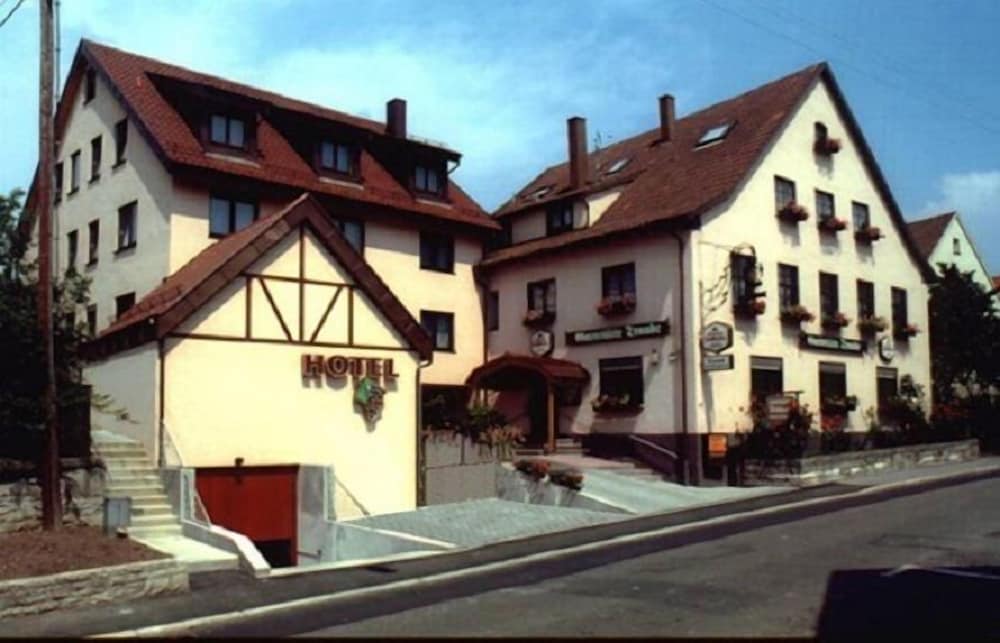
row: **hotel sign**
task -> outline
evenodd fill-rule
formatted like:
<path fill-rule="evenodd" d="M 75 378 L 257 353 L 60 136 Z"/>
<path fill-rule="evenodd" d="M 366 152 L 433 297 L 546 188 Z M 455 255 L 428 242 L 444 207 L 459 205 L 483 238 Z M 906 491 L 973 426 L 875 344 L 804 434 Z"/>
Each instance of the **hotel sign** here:
<path fill-rule="evenodd" d="M 301 358 L 301 372 L 303 378 L 320 378 L 325 375 L 331 378 L 366 377 L 374 379 L 394 380 L 399 376 L 394 370 L 393 359 L 349 357 L 338 355 L 328 356 L 303 354 Z"/>
<path fill-rule="evenodd" d="M 566 345 L 585 345 L 604 342 L 643 339 L 663 336 L 669 333 L 669 322 L 664 320 L 597 329 L 566 332 Z"/>
<path fill-rule="evenodd" d="M 806 348 L 810 348 L 861 355 L 865 349 L 865 340 L 848 339 L 834 336 L 830 336 L 802 333 L 800 336 L 800 346 Z"/>

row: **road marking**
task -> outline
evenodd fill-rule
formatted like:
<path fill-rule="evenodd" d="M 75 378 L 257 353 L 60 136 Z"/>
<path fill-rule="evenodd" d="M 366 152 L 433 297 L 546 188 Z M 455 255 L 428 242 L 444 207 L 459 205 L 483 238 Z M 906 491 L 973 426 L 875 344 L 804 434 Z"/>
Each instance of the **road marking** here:
<path fill-rule="evenodd" d="M 957 569 L 934 567 L 925 568 L 914 564 L 905 564 L 890 571 L 882 573 L 882 577 L 893 577 L 902 573 L 912 571 L 921 571 L 960 577 L 992 580 L 996 580 L 1000 581 L 1000 576 Z"/>
<path fill-rule="evenodd" d="M 749 518 L 787 512 L 808 507 L 836 502 L 843 499 L 868 495 L 877 491 L 884 492 L 913 486 L 918 483 L 966 476 L 984 472 L 1000 472 L 1000 467 L 993 466 L 979 468 L 953 476 L 929 476 L 917 479 L 864 488 L 858 491 L 830 497 L 818 498 L 710 518 L 701 521 L 619 536 L 608 540 L 572 546 L 466 568 L 444 572 L 421 578 L 401 580 L 375 586 L 293 600 L 281 603 L 242 609 L 232 612 L 188 619 L 172 623 L 142 627 L 135 629 L 96 635 L 87 638 L 157 637 L 195 635 L 196 628 L 217 627 L 237 623 L 249 617 L 265 616 L 299 608 L 331 606 L 344 601 L 406 589 L 416 589 L 466 577 L 568 557 L 614 546 L 641 542 L 672 534 L 698 530 L 711 526 L 735 522 Z"/>

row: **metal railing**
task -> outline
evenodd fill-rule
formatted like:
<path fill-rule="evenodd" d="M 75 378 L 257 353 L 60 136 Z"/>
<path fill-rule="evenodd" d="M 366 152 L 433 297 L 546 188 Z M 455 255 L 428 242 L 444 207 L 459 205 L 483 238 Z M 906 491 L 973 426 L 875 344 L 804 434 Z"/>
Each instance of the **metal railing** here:
<path fill-rule="evenodd" d="M 653 450 L 657 452 L 665 455 L 676 461 L 680 459 L 680 456 L 675 452 L 651 441 L 632 435 L 628 435 L 629 439 Z"/>

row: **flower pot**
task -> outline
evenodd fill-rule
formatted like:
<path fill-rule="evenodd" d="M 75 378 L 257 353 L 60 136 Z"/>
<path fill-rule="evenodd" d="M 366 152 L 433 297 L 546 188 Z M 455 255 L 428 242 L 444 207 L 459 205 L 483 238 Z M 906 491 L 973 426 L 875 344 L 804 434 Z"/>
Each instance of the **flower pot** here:
<path fill-rule="evenodd" d="M 822 231 L 831 232 L 838 232 L 846 229 L 847 225 L 845 220 L 834 217 L 826 217 L 828 218 L 821 219 L 819 223 L 819 227 Z"/>
<path fill-rule="evenodd" d="M 857 241 L 864 243 L 871 243 L 882 238 L 882 236 L 880 228 L 871 226 L 854 231 L 854 236 Z"/>
<path fill-rule="evenodd" d="M 814 151 L 820 155 L 827 156 L 838 153 L 841 149 L 842 145 L 840 140 L 835 138 L 824 138 L 822 139 L 818 139 L 814 144 Z"/>
<path fill-rule="evenodd" d="M 807 309 L 803 306 L 792 306 L 781 311 L 780 317 L 783 322 L 793 324 L 800 324 L 803 322 L 810 322 L 814 320 L 815 316 Z"/>
<path fill-rule="evenodd" d="M 525 315 L 523 322 L 524 325 L 530 327 L 537 327 L 551 325 L 555 318 L 555 313 L 551 311 L 529 310 Z"/>
<path fill-rule="evenodd" d="M 789 223 L 797 223 L 808 220 L 809 215 L 805 207 L 793 201 L 791 201 L 781 208 L 777 213 L 778 218 Z"/>

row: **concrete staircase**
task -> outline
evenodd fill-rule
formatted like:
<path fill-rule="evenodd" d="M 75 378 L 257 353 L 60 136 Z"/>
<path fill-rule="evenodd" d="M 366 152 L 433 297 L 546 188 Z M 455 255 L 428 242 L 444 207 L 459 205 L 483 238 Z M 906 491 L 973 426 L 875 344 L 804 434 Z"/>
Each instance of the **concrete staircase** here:
<path fill-rule="evenodd" d="M 108 476 L 105 495 L 109 497 L 129 496 L 132 500 L 129 534 L 134 538 L 142 538 L 172 535 L 181 536 L 181 526 L 164 491 L 161 480 L 141 443 L 117 437 L 113 439 L 94 437 L 94 448 L 107 466 Z"/>
<path fill-rule="evenodd" d="M 664 475 L 640 461 L 632 458 L 622 457 L 608 459 L 618 463 L 622 466 L 607 470 L 619 475 L 641 480 L 657 482 L 661 482 L 665 481 Z"/>

